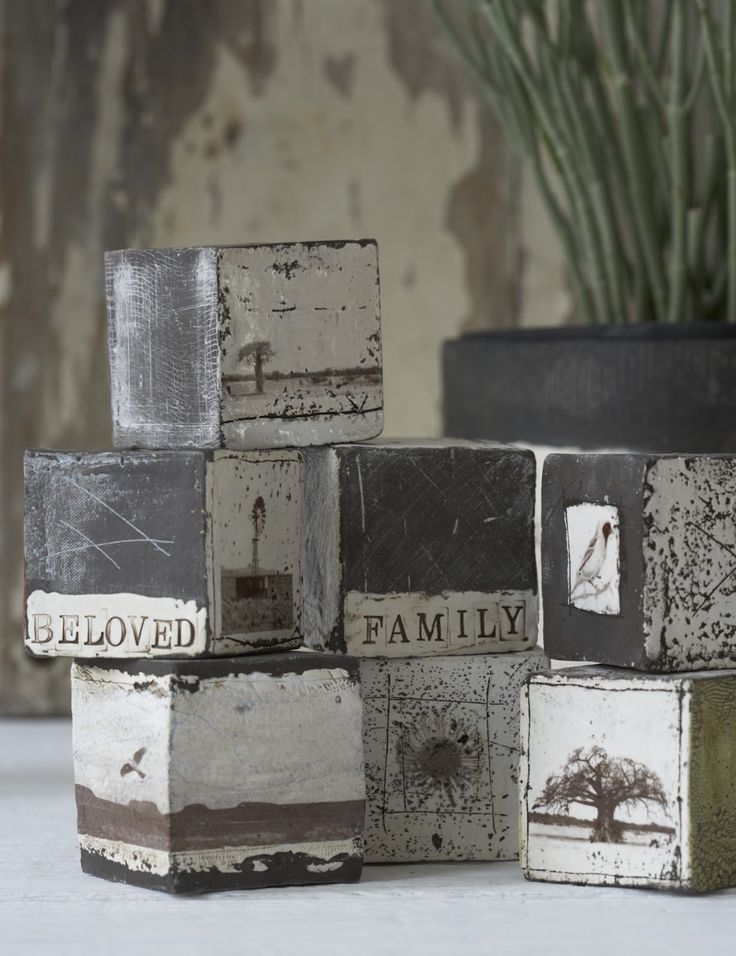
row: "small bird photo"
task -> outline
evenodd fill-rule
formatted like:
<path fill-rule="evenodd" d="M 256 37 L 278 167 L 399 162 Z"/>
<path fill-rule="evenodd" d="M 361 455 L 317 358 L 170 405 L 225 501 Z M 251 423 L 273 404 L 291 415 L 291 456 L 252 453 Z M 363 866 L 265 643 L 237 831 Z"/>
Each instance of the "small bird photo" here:
<path fill-rule="evenodd" d="M 581 503 L 566 507 L 566 519 L 568 554 L 569 603 L 576 608 L 600 614 L 616 615 L 620 613 L 620 585 L 619 524 L 618 510 L 614 505 L 587 503 Z"/>

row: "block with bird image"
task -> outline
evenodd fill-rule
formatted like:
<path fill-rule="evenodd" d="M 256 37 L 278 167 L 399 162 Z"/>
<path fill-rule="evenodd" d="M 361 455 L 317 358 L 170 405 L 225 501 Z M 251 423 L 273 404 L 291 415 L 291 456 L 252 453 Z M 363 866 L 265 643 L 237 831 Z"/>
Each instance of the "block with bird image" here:
<path fill-rule="evenodd" d="M 527 649 L 536 643 L 537 585 L 534 544 L 535 458 L 529 451 L 482 442 L 448 440 L 388 441 L 305 449 L 305 641 L 309 646 L 363 656 L 394 657 L 512 652 Z"/>
<path fill-rule="evenodd" d="M 736 455 L 691 456 L 624 454 L 554 454 L 546 458 L 543 474 L 542 509 L 542 579 L 545 647 L 552 659 L 589 661 L 662 672 L 736 667 Z"/>
<path fill-rule="evenodd" d="M 401 659 L 360 659 L 360 674 L 363 699 L 367 798 L 365 862 L 402 862 L 518 859 L 519 690 L 530 675 L 547 667 L 547 659 L 539 648 L 527 651 L 497 655 L 478 655 Z"/>
<path fill-rule="evenodd" d="M 330 242 L 294 242 L 281 244 L 110 251 L 105 260 L 115 447 L 158 448 L 183 447 L 249 449 L 308 445 L 368 439 L 381 433 L 383 422 L 382 372 L 377 244 L 372 240 Z"/>
<path fill-rule="evenodd" d="M 520 842 L 522 867 L 526 878 L 556 882 L 702 892 L 736 886 L 736 673 L 703 671 L 681 674 L 647 673 L 603 666 L 586 666 L 532 675 L 522 693 L 520 785 L 521 803 Z"/>
<path fill-rule="evenodd" d="M 83 871 L 106 879 L 174 893 L 355 881 L 362 869 L 365 796 L 360 697 L 356 664 L 347 658 L 303 652 L 264 655 L 196 660 L 76 661 L 72 668 L 73 743 L 79 840 Z"/>
<path fill-rule="evenodd" d="M 292 450 L 239 452 L 170 450 L 166 451 L 84 452 L 30 451 L 25 456 L 26 501 L 25 506 L 25 646 L 32 656 L 70 656 L 80 658 L 196 657 L 253 653 L 293 648 L 301 645 L 303 468 L 300 453 Z"/>

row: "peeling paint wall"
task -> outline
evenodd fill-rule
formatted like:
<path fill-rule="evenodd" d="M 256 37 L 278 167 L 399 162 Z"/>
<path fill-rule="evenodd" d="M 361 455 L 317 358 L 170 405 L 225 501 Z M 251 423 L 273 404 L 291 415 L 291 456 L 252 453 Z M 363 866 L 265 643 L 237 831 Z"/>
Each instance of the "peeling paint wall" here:
<path fill-rule="evenodd" d="M 564 314 L 566 303 L 559 256 L 515 160 L 510 158 L 478 87 L 449 49 L 424 0 L 63 0 L 0 0 L 1 53 L 0 290 L 4 453 L 0 467 L 4 506 L 1 552 L 0 713 L 55 712 L 67 707 L 66 664 L 36 664 L 24 660 L 22 645 L 22 452 L 25 447 L 105 447 L 111 444 L 101 251 L 122 246 L 373 236 L 379 241 L 383 304 L 387 435 L 431 435 L 440 428 L 439 345 L 463 328 L 547 322 Z"/>

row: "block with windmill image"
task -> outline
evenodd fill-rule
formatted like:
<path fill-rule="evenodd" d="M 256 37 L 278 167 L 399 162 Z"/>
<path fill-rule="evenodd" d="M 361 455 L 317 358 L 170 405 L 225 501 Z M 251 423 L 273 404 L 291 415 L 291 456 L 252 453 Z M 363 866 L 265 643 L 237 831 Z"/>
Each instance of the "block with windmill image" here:
<path fill-rule="evenodd" d="M 305 641 L 309 646 L 371 657 L 400 657 L 509 652 L 529 649 L 536 643 L 537 589 L 534 544 L 535 457 L 531 452 L 484 442 L 428 441 L 385 441 L 305 450 Z"/>
<path fill-rule="evenodd" d="M 542 507 L 542 574 L 546 649 L 553 659 L 591 661 L 663 672 L 736 667 L 736 455 L 693 456 L 630 454 L 549 455 L 544 465 Z"/>
<path fill-rule="evenodd" d="M 166 451 L 82 452 L 30 451 L 25 458 L 26 648 L 33 656 L 133 658 L 235 655 L 293 648 L 301 644 L 303 471 L 300 453 L 293 451 Z"/>
<path fill-rule="evenodd" d="M 602 666 L 579 667 L 532 675 L 522 693 L 520 786 L 521 800 L 521 864 L 527 879 L 701 892 L 736 886 L 736 753 L 733 742 L 736 731 L 736 675 L 731 672 L 702 671 L 685 674 L 655 674 Z"/>
<path fill-rule="evenodd" d="M 116 251 L 105 254 L 115 446 L 122 447 L 272 448 L 361 440 L 379 435 L 383 424 L 382 371 L 377 246 L 373 240 Z"/>

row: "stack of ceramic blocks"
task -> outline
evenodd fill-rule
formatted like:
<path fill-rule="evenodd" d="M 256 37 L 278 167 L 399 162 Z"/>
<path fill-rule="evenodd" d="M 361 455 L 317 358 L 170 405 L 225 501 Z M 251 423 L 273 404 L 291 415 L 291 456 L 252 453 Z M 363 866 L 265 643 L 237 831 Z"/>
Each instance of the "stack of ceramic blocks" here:
<path fill-rule="evenodd" d="M 543 479 L 542 536 L 545 649 L 553 659 L 599 661 L 603 665 L 573 668 L 531 678 L 522 700 L 522 863 L 527 877 L 546 880 L 704 891 L 736 885 L 736 456 L 554 455 L 546 461 Z"/>
<path fill-rule="evenodd" d="M 105 258 L 116 452 L 30 452 L 26 458 L 26 647 L 33 656 L 72 655 L 75 781 L 83 870 L 104 877 L 173 892 L 356 880 L 362 870 L 365 803 L 361 708 L 356 666 L 343 656 L 302 652 L 304 478 L 301 445 L 370 438 L 382 430 L 382 399 L 377 250 L 373 241 L 113 252 Z"/>
<path fill-rule="evenodd" d="M 306 456 L 305 637 L 311 647 L 349 654 L 358 659 L 363 699 L 367 800 L 365 862 L 441 860 L 509 860 L 518 858 L 519 693 L 527 677 L 545 666 L 545 657 L 536 647 L 538 606 L 534 543 L 535 462 L 533 453 L 483 442 L 386 442 L 307 449 Z"/>

